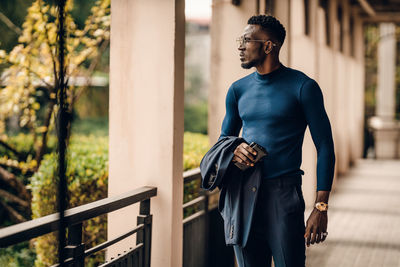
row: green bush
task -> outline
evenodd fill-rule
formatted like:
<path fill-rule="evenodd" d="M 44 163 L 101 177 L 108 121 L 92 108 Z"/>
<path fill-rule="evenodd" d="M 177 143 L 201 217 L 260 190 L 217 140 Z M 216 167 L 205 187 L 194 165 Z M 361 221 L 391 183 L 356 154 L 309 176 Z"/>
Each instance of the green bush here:
<path fill-rule="evenodd" d="M 5 140 L 3 136 L 3 139 L 1 139 L 14 148 L 19 152 L 20 152 L 24 154 L 28 154 L 33 153 L 32 149 L 34 140 L 33 141 L 33 136 L 28 134 L 19 133 L 19 134 L 7 137 Z M 50 136 L 48 139 L 46 152 L 48 153 L 49 152 L 54 151 L 57 145 L 57 140 L 55 136 Z M 0 155 L 7 155 L 10 157 L 14 157 L 15 155 L 11 152 L 2 146 L 0 146 Z"/>
<path fill-rule="evenodd" d="M 9 247 L 0 249 L 0 266 L 5 267 L 16 267 L 29 266 L 33 266 L 35 259 L 35 251 L 31 248 L 30 247 L 28 242 L 23 242 Z"/>
<path fill-rule="evenodd" d="M 85 204 L 103 198 L 107 197 L 108 173 L 108 137 L 73 135 L 68 150 L 68 167 L 67 171 L 68 185 L 69 208 Z M 57 159 L 55 152 L 45 155 L 39 170 L 30 180 L 30 187 L 32 191 L 32 218 L 39 218 L 57 212 L 57 177 L 56 173 Z M 209 148 L 208 136 L 196 133 L 184 132 L 184 171 L 198 167 L 203 156 Z M 37 253 L 35 266 L 49 266 L 57 261 L 57 245 L 56 232 L 37 238 L 32 242 Z M 105 241 L 106 237 L 106 216 L 100 216 L 84 223 L 83 240 L 88 248 Z M 15 249 L 13 253 L 8 252 L 0 253 L 0 266 L 29 266 L 33 264 L 21 264 L 28 260 L 33 261 L 32 250 L 25 244 L 23 249 Z M 198 196 L 199 185 L 198 180 L 186 185 L 184 191 L 184 203 Z M 20 149 L 34 140 L 26 135 L 19 135 L 13 138 L 12 144 Z M 94 258 L 88 259 L 87 265 L 94 265 L 103 260 L 103 255 L 98 255 Z M 52 139 L 50 149 L 54 151 L 56 144 Z M 192 212 L 185 211 L 185 217 Z M 8 261 L 10 265 L 1 264 Z"/>
<path fill-rule="evenodd" d="M 73 136 L 68 149 L 67 181 L 68 187 L 68 198 L 69 208 L 81 205 L 107 197 L 108 167 L 108 138 L 104 137 L 84 136 Z M 32 217 L 37 218 L 42 217 L 57 211 L 57 186 L 58 178 L 56 174 L 57 158 L 55 153 L 46 154 L 37 173 L 32 177 L 30 186 L 32 191 Z M 35 266 L 48 266 L 54 264 L 57 260 L 57 244 L 56 233 L 53 233 L 37 238 L 34 243 L 37 255 Z M 83 241 L 87 247 L 91 247 L 106 240 L 106 215 L 103 215 L 84 222 L 83 227 Z M 103 255 L 99 254 L 94 257 L 86 260 L 88 265 L 93 265 L 103 260 Z"/>
<path fill-rule="evenodd" d="M 192 169 L 199 167 L 201 159 L 204 155 L 210 148 L 209 143 L 208 136 L 200 133 L 184 132 L 184 151 L 183 155 L 184 171 Z"/>
<path fill-rule="evenodd" d="M 193 104 L 185 104 L 184 109 L 184 127 L 185 131 L 194 132 L 205 134 L 207 134 L 208 106 L 206 101 L 205 101 Z"/>
<path fill-rule="evenodd" d="M 72 123 L 72 132 L 73 134 L 84 135 L 107 136 L 108 136 L 108 125 L 109 121 L 108 117 L 98 117 L 94 118 L 86 118 L 82 119 L 78 118 L 74 119 Z"/>
<path fill-rule="evenodd" d="M 199 167 L 202 158 L 209 148 L 209 140 L 207 135 L 197 133 L 185 132 L 184 135 L 184 171 Z M 200 182 L 199 180 L 195 180 L 188 183 L 184 184 L 184 203 L 185 203 L 199 196 Z M 200 208 L 197 206 L 192 206 L 184 210 L 184 218 L 185 218 L 196 212 Z"/>
<path fill-rule="evenodd" d="M 0 164 L 4 167 L 5 165 L 9 166 L 7 170 L 11 172 L 19 178 L 24 184 L 28 184 L 28 179 L 31 175 L 28 171 L 32 169 L 36 168 L 37 164 L 35 159 L 35 153 L 34 140 L 32 135 L 20 133 L 20 134 L 12 136 L 3 136 L 1 140 L 3 141 L 19 152 L 19 154 L 24 156 L 24 159 L 18 159 L 17 155 L 12 152 L 4 147 L 5 146 L 0 146 Z M 55 136 L 50 136 L 48 139 L 47 146 L 44 153 L 50 153 L 56 150 L 57 140 Z"/>

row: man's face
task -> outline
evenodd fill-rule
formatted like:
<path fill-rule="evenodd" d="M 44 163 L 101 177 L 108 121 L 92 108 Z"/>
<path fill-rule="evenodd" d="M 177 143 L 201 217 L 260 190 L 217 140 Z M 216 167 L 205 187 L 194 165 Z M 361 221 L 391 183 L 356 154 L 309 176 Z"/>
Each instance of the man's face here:
<path fill-rule="evenodd" d="M 262 64 L 267 56 L 265 52 L 265 42 L 259 41 L 251 41 L 254 40 L 265 40 L 265 41 L 269 39 L 266 33 L 262 31 L 260 25 L 247 25 L 244 30 L 242 37 L 244 40 L 240 46 L 237 47 L 240 53 L 241 66 L 246 69 L 249 69 L 253 67 L 256 67 Z"/>

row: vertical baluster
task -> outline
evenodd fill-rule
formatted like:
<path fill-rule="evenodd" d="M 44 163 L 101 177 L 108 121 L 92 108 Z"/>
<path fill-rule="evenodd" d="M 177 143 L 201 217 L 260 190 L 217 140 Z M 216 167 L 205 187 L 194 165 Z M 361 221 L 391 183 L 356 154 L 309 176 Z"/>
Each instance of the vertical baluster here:
<path fill-rule="evenodd" d="M 84 267 L 84 253 L 85 245 L 82 241 L 82 223 L 80 223 L 69 227 L 68 230 L 68 242 L 66 248 L 65 246 L 66 256 L 68 258 L 73 258 L 73 264 L 68 266 L 79 267 Z"/>
<path fill-rule="evenodd" d="M 143 243 L 143 259 L 142 263 L 141 263 L 143 267 L 150 267 L 151 249 L 151 243 L 152 221 L 152 216 L 150 213 L 150 199 L 148 199 L 141 202 L 140 203 L 140 215 L 138 215 L 137 220 L 137 224 L 144 224 L 144 228 L 143 231 L 139 231 L 137 234 L 137 244 Z"/>
<path fill-rule="evenodd" d="M 208 246 L 207 245 L 209 241 L 209 233 L 210 229 L 209 224 L 209 220 L 210 216 L 209 211 L 209 195 L 207 191 L 203 190 L 204 196 L 205 196 L 204 207 L 205 212 L 204 215 L 204 241 L 202 249 L 203 249 L 203 254 L 204 258 L 203 262 L 204 262 L 207 267 L 209 262 L 210 261 L 209 256 Z"/>

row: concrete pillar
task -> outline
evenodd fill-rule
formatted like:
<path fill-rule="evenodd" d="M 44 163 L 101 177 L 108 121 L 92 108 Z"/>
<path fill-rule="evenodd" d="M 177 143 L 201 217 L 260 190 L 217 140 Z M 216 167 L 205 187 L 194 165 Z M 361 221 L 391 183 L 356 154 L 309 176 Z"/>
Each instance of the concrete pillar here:
<path fill-rule="evenodd" d="M 241 1 L 241 5 L 237 6 L 233 5 L 230 1 L 213 0 L 212 7 L 211 32 L 211 64 L 210 68 L 211 74 L 208 103 L 209 103 L 208 134 L 209 134 L 210 144 L 214 144 L 218 138 L 220 133 L 222 121 L 225 113 L 225 99 L 228 88 L 234 81 L 254 71 L 254 69 L 250 70 L 243 70 L 240 65 L 239 54 L 235 40 L 238 36 L 242 35 L 244 29 L 247 24 L 247 20 L 256 13 L 257 1 Z"/>
<path fill-rule="evenodd" d="M 291 66 L 290 57 L 290 49 L 289 49 L 291 45 L 291 34 L 290 36 L 291 30 L 290 26 L 291 22 L 290 19 L 291 17 L 290 0 L 278 0 L 280 1 L 275 1 L 274 10 L 274 11 L 273 15 L 277 17 L 282 24 L 283 24 L 285 28 L 287 33 L 283 46 L 281 47 L 280 54 L 280 59 L 283 64 L 287 66 Z"/>
<path fill-rule="evenodd" d="M 330 38 L 328 35 L 330 31 L 327 30 L 327 26 L 331 25 L 331 21 L 327 21 L 326 17 L 330 12 L 319 5 L 316 9 L 317 17 L 315 25 L 316 31 L 316 40 L 315 38 L 317 53 L 316 59 L 317 57 L 316 77 L 323 93 L 325 108 L 331 123 L 334 141 L 336 146 L 335 129 L 335 113 L 336 113 L 334 100 L 337 93 L 335 86 L 336 79 L 335 62 L 335 53 L 331 46 L 326 42 Z M 333 190 L 335 187 L 336 179 L 335 178 L 332 186 Z"/>
<path fill-rule="evenodd" d="M 395 80 L 396 58 L 396 44 L 395 29 L 396 27 L 394 23 L 381 23 L 379 27 L 380 33 L 380 40 L 378 46 L 378 87 L 376 97 L 377 97 L 376 112 L 377 116 L 386 118 L 390 120 L 394 118 L 395 110 Z"/>
<path fill-rule="evenodd" d="M 306 7 L 303 0 L 290 0 L 290 32 L 286 35 L 290 36 L 290 59 L 289 57 L 290 67 L 301 71 L 310 77 L 316 79 L 316 67 L 317 53 L 314 41 L 315 32 L 314 25 L 310 24 L 310 35 L 305 35 L 305 22 L 306 18 L 305 13 L 305 8 L 313 10 L 312 6 L 314 1 L 309 1 L 309 7 Z M 314 202 L 315 198 L 316 184 L 316 161 L 317 157 L 315 147 L 313 143 L 309 129 L 307 128 L 304 139 L 302 153 L 302 163 L 301 168 L 305 173 L 302 186 L 304 198 L 307 206 L 311 206 Z M 312 22 L 314 14 L 309 13 Z"/>
<path fill-rule="evenodd" d="M 352 109 L 354 108 L 354 104 L 352 104 L 352 96 L 356 88 L 353 87 L 351 81 L 353 77 L 351 76 L 352 72 L 352 67 L 350 55 L 350 41 L 349 30 L 350 12 L 348 4 L 348 1 L 341 0 L 337 2 L 336 12 L 340 7 L 342 19 L 340 21 L 338 16 L 336 17 L 338 25 L 338 38 L 339 48 L 342 47 L 342 50 L 337 52 L 337 67 L 339 67 L 336 71 L 338 72 L 337 95 L 338 96 L 336 104 L 337 109 L 337 113 L 339 116 L 339 128 L 341 140 L 340 141 L 340 157 L 338 161 L 338 167 L 339 173 L 344 174 L 349 170 L 351 159 L 350 155 L 351 153 L 351 119 Z"/>
<path fill-rule="evenodd" d="M 350 44 L 351 46 L 351 42 L 350 29 L 350 18 L 351 14 L 350 5 L 349 1 L 344 1 L 342 0 L 342 5 L 343 19 L 342 24 L 343 22 L 343 52 L 349 59 L 350 57 L 351 49 Z"/>
<path fill-rule="evenodd" d="M 370 120 L 370 126 L 374 129 L 375 147 L 375 151 L 377 158 L 394 158 L 399 157 L 399 139 L 400 123 L 394 120 L 395 110 L 395 84 L 396 62 L 396 42 L 395 33 L 396 27 L 394 23 L 381 23 L 379 27 L 380 33 L 380 40 L 378 46 L 378 84 L 376 94 L 376 116 Z"/>
<path fill-rule="evenodd" d="M 183 108 L 184 86 L 184 24 L 184 0 L 112 0 L 111 9 L 110 85 L 109 168 L 109 197 L 142 186 L 156 186 L 159 194 L 151 200 L 151 213 L 153 214 L 152 251 L 151 266 L 173 267 L 182 266 L 182 240 L 183 163 Z M 112 238 L 135 227 L 138 213 L 138 205 L 110 214 L 108 218 L 108 237 Z M 134 240 L 128 239 L 108 249 L 107 258 L 112 257 L 134 245 Z"/>
<path fill-rule="evenodd" d="M 353 94 L 352 101 L 350 107 L 353 115 L 350 127 L 351 135 L 351 160 L 354 162 L 363 156 L 364 136 L 364 115 L 365 111 L 364 102 L 365 83 L 364 81 L 365 77 L 364 62 L 364 44 L 363 37 L 364 33 L 363 29 L 363 25 L 357 10 L 352 10 L 353 26 L 353 36 L 350 41 L 353 42 L 354 52 L 352 59 L 351 86 Z"/>
<path fill-rule="evenodd" d="M 351 87 L 347 78 L 347 73 L 349 68 L 348 63 L 348 57 L 340 51 L 340 24 L 344 23 L 343 18 L 344 18 L 343 1 L 341 0 L 330 0 L 328 3 L 329 21 L 330 33 L 330 51 L 332 54 L 332 72 L 331 74 L 333 78 L 331 85 L 332 92 L 331 94 L 332 98 L 331 100 L 334 112 L 330 118 L 333 130 L 336 158 L 336 170 L 338 174 L 343 174 L 348 170 L 349 162 L 349 152 L 347 126 L 348 91 Z M 338 13 L 338 7 L 342 5 L 342 20 L 339 20 Z"/>

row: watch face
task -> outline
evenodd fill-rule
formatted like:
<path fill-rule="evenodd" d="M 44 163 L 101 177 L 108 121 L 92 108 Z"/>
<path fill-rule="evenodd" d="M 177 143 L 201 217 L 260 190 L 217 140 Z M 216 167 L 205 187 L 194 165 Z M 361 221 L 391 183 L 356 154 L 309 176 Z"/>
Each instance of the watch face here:
<path fill-rule="evenodd" d="M 317 202 L 315 206 L 318 210 L 322 211 L 326 211 L 328 207 L 328 206 L 327 204 L 322 202 L 318 202 L 318 204 Z"/>

